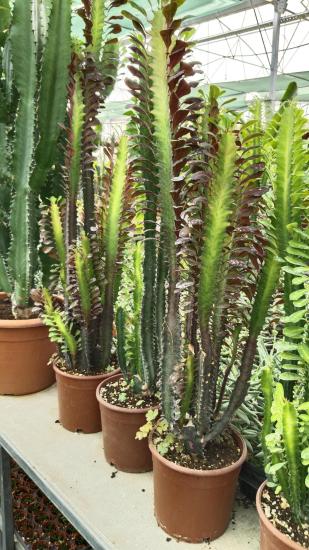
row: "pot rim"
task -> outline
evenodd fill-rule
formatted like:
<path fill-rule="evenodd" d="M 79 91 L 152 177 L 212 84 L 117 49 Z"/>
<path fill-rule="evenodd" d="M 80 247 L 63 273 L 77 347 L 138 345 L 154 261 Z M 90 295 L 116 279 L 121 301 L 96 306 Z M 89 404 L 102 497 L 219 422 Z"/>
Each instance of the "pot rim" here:
<path fill-rule="evenodd" d="M 19 329 L 43 327 L 45 326 L 40 318 L 34 318 L 32 319 L 0 319 L 0 329 Z M 0 292 L 0 302 L 9 297 L 9 295 L 5 292 Z"/>
<path fill-rule="evenodd" d="M 121 372 L 111 375 L 108 379 L 102 381 L 97 388 L 96 392 L 96 396 L 99 404 L 110 410 L 114 411 L 118 413 L 129 414 L 144 414 L 151 410 L 159 408 L 152 406 L 145 408 L 131 408 L 121 407 L 117 405 L 110 404 L 101 397 L 100 392 L 101 388 L 108 382 L 114 379 L 117 380 L 123 376 Z"/>
<path fill-rule="evenodd" d="M 94 375 L 72 374 L 69 373 L 60 369 L 55 365 L 53 363 L 53 368 L 56 374 L 60 374 L 59 375 L 64 377 L 65 378 L 74 379 L 74 380 L 78 379 L 83 380 L 81 379 L 90 380 L 95 380 L 102 381 L 102 377 L 107 378 L 111 377 L 109 376 L 114 376 L 116 372 L 119 369 L 115 369 L 115 371 L 112 371 L 111 374 L 107 373 L 98 374 Z"/>
<path fill-rule="evenodd" d="M 263 492 L 267 485 L 267 479 L 259 488 L 256 497 L 256 505 L 258 514 L 260 520 L 267 529 L 275 536 L 276 536 L 279 541 L 284 543 L 290 546 L 291 550 L 304 550 L 304 547 L 298 543 L 292 540 L 288 537 L 279 531 L 266 516 L 262 507 L 261 499 Z"/>
<path fill-rule="evenodd" d="M 227 474 L 235 470 L 241 466 L 245 461 L 248 453 L 246 443 L 244 439 L 237 430 L 233 426 L 232 431 L 237 438 L 242 447 L 242 451 L 240 456 L 238 460 L 232 464 L 228 466 L 221 468 L 213 470 L 198 470 L 191 468 L 185 467 L 177 464 L 167 459 L 158 452 L 152 440 L 154 431 L 151 432 L 149 436 L 149 446 L 152 453 L 157 459 L 171 469 L 183 474 L 199 477 L 214 477 Z"/>

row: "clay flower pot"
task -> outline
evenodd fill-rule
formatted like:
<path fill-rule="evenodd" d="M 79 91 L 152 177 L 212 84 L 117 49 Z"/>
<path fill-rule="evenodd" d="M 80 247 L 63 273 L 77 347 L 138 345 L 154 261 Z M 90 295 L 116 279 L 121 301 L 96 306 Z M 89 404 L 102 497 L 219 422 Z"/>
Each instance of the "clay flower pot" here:
<path fill-rule="evenodd" d="M 49 340 L 47 327 L 45 327 L 40 319 L 20 320 L 0 320 L 0 394 L 7 395 L 23 395 L 38 392 L 51 386 L 55 381 L 54 373 L 52 368 L 48 363 L 51 356 L 56 350 L 55 345 Z M 0 301 L 2 301 L 8 296 L 4 293 L 0 293 Z"/>
<path fill-rule="evenodd" d="M 241 450 L 241 455 L 237 462 L 221 469 L 205 471 L 192 469 L 180 466 L 168 460 L 159 454 L 154 445 L 151 436 L 149 442 L 153 459 L 154 481 L 154 494 L 155 516 L 160 527 L 174 538 L 194 543 L 198 543 L 207 540 L 214 540 L 223 534 L 230 522 L 238 478 L 241 467 L 247 456 L 247 449 L 244 441 L 235 431 L 235 437 Z"/>
<path fill-rule="evenodd" d="M 128 409 L 110 404 L 104 400 L 100 395 L 101 388 L 108 382 L 105 380 L 97 387 L 97 398 L 100 408 L 102 426 L 103 444 L 106 461 L 110 464 L 113 464 L 118 470 L 126 472 L 137 473 L 147 472 L 152 470 L 152 459 L 148 444 L 147 438 L 140 441 L 135 439 L 136 434 L 140 427 L 146 423 L 146 415 L 150 408 L 140 409 Z M 111 379 L 115 381 L 121 378 L 121 373 Z"/>
<path fill-rule="evenodd" d="M 56 375 L 59 411 L 59 418 L 60 422 L 64 428 L 72 432 L 80 431 L 84 433 L 95 433 L 101 431 L 101 425 L 99 408 L 96 398 L 96 389 L 99 383 L 115 374 L 116 370 L 114 372 L 91 376 L 70 374 L 59 369 L 54 365 L 53 367 Z"/>
<path fill-rule="evenodd" d="M 264 482 L 259 489 L 257 495 L 256 500 L 256 504 L 260 522 L 260 550 L 304 550 L 302 546 L 288 538 L 288 537 L 279 531 L 266 517 L 263 509 L 261 500 L 263 492 L 266 486 L 267 482 Z"/>

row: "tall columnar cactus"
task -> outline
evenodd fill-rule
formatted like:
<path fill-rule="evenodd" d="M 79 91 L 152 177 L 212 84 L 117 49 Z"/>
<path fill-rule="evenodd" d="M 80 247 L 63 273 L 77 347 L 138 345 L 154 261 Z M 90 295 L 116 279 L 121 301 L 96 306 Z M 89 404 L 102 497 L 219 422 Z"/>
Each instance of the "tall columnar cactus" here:
<path fill-rule="evenodd" d="M 1 247 L 0 289 L 12 292 L 15 316 L 27 316 L 30 303 L 30 291 L 34 284 L 34 278 L 38 263 L 36 223 L 38 195 L 47 192 L 45 186 L 46 178 L 53 164 L 60 131 L 60 125 L 64 119 L 66 107 L 66 90 L 70 49 L 71 2 L 62 0 L 52 0 L 45 36 L 40 48 L 38 42 L 41 37 L 40 17 L 35 20 L 32 0 L 15 0 L 8 38 L 2 53 L 7 57 L 5 79 L 12 98 L 18 97 L 15 120 L 6 120 L 6 134 L 13 142 L 7 141 L 8 155 L 12 154 L 11 189 L 11 208 L 9 238 L 6 242 L 6 251 Z M 1 192 L 5 193 L 5 183 L 1 183 Z M 10 80 L 11 71 L 13 76 L 13 84 Z"/>
<path fill-rule="evenodd" d="M 114 8 L 127 2 L 124 0 L 120 2 L 114 0 L 82 0 L 82 6 L 78 11 L 84 22 L 84 48 L 81 63 L 82 82 L 85 114 L 83 130 L 82 167 L 82 189 L 85 215 L 84 220 L 85 230 L 89 238 L 95 219 L 95 203 L 93 179 L 93 171 L 94 153 L 96 149 L 97 129 L 100 125 L 98 118 L 99 112 L 112 88 L 116 77 L 118 64 L 118 44 L 117 35 L 121 29 L 119 22 L 122 17 L 115 15 Z"/>
<path fill-rule="evenodd" d="M 190 136 L 184 121 L 187 115 L 193 115 L 183 101 L 192 88 L 186 78 L 195 72 L 185 59 L 190 48 L 177 31 L 177 24 L 173 22 L 177 4 L 171 4 L 154 13 L 150 32 L 146 32 L 138 14 L 130 17 L 137 32 L 131 37 L 131 51 L 129 68 L 133 77 L 128 83 L 135 100 L 132 109 L 132 123 L 137 155 L 135 165 L 140 175 L 145 196 L 144 220 L 145 242 L 144 269 L 144 289 L 142 335 L 143 363 L 148 384 L 152 389 L 159 370 L 166 415 L 172 413 L 171 392 L 169 381 L 174 365 L 181 360 L 180 323 L 178 310 L 179 296 L 176 290 L 178 261 L 176 253 L 175 235 L 179 234 L 182 223 L 179 210 L 180 192 L 183 180 L 181 171 L 186 161 L 185 156 L 187 140 Z"/>
<path fill-rule="evenodd" d="M 141 187 L 145 197 L 144 220 L 144 242 L 143 283 L 144 289 L 141 315 L 142 319 L 141 332 L 142 360 L 145 380 L 149 388 L 154 389 L 155 387 L 158 369 L 158 356 L 160 352 L 161 333 L 164 316 L 164 299 L 163 292 L 165 280 L 162 274 L 162 270 L 157 267 L 158 254 L 162 255 L 157 246 L 157 233 L 158 199 L 159 183 L 154 141 L 153 102 L 152 98 L 151 79 L 150 54 L 147 47 L 146 38 L 147 34 L 140 21 L 134 22 L 140 32 L 130 35 L 131 44 L 128 68 L 133 78 L 127 78 L 127 84 L 134 98 L 131 120 L 132 147 L 135 159 L 134 166 L 134 172 L 141 183 Z"/>

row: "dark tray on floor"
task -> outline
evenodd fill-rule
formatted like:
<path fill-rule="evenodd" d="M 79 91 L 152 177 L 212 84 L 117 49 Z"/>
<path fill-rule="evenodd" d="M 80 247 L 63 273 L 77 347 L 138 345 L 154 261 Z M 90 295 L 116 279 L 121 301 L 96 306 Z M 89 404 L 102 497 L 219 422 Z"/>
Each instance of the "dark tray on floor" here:
<path fill-rule="evenodd" d="M 259 467 L 254 464 L 249 462 L 245 462 L 242 468 L 239 479 L 240 490 L 250 501 L 255 502 L 256 494 L 259 488 L 266 478 L 263 468 Z"/>

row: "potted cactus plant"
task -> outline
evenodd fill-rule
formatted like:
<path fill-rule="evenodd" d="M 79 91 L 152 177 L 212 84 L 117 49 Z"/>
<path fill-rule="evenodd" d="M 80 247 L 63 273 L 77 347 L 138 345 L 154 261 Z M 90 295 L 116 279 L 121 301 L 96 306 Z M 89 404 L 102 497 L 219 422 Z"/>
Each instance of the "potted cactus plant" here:
<path fill-rule="evenodd" d="M 282 214 L 290 215 L 285 202 L 286 181 L 279 177 L 264 203 L 263 196 L 268 189 L 270 180 L 264 170 L 265 155 L 271 167 L 274 136 L 281 117 L 291 117 L 295 105 L 288 103 L 283 105 L 269 130 L 267 144 L 262 148 L 262 135 L 255 131 L 255 120 L 243 124 L 239 118 L 219 109 L 219 89 L 212 87 L 206 104 L 190 94 L 195 81 L 189 81 L 197 73 L 188 56 L 190 49 L 188 30 L 181 30 L 180 21 L 176 18 L 177 6 L 175 1 L 154 13 L 149 41 L 140 21 L 134 25 L 139 29 L 134 38 L 130 87 L 138 105 L 133 108 L 133 121 L 144 120 L 144 126 L 148 126 L 148 100 L 154 129 L 147 147 L 157 160 L 154 166 L 148 163 L 148 171 L 153 178 L 152 194 L 157 198 L 160 223 L 160 230 L 157 240 L 159 252 L 155 274 L 161 286 L 156 289 L 161 321 L 157 336 L 160 365 L 159 383 L 163 418 L 150 436 L 150 447 L 153 454 L 155 513 L 159 525 L 174 537 L 195 542 L 218 537 L 227 527 L 231 514 L 238 474 L 246 456 L 246 445 L 231 426 L 233 417 L 245 398 L 257 350 L 258 337 L 263 327 L 274 292 L 278 285 L 281 266 L 277 250 L 287 246 L 280 238 L 286 229 Z M 233 388 L 226 392 L 227 381 L 234 366 L 239 370 Z M 302 202 L 300 193 L 294 193 L 294 215 Z M 145 93 L 149 82 L 150 94 Z"/>
<path fill-rule="evenodd" d="M 38 12 L 33 12 L 32 0 L 15 0 L 13 4 L 5 0 L 1 0 L 0 49 L 0 191 L 1 195 L 0 208 L 0 393 L 17 395 L 35 392 L 47 387 L 55 381 L 53 371 L 47 364 L 54 348 L 48 338 L 47 330 L 33 312 L 32 289 L 39 284 L 40 279 L 38 274 L 42 268 L 38 250 L 38 197 L 57 192 L 56 183 L 59 173 L 59 164 L 56 158 L 60 127 L 65 118 L 68 72 L 71 43 L 70 33 L 71 21 L 71 5 L 70 1 L 54 0 L 48 4 L 40 2 Z"/>
<path fill-rule="evenodd" d="M 146 423 L 146 417 L 156 418 L 157 414 L 158 398 L 156 394 L 156 377 L 149 386 L 150 377 L 142 353 L 142 341 L 145 336 L 145 327 L 142 323 L 141 316 L 144 289 L 142 263 L 143 265 L 143 244 L 140 240 L 129 247 L 125 258 L 127 265 L 124 269 L 122 285 L 124 289 L 120 294 L 120 298 L 116 313 L 117 353 L 119 366 L 121 373 L 101 383 L 97 390 L 97 398 L 100 406 L 102 426 L 104 451 L 107 462 L 114 465 L 118 470 L 136 473 L 152 470 L 152 459 L 147 440 L 143 437 L 135 437 L 140 427 Z M 128 254 L 133 254 L 133 265 L 130 266 Z"/>
<path fill-rule="evenodd" d="M 261 539 L 261 550 L 265 550 L 279 548 L 283 550 L 299 550 L 303 548 L 308 548 L 309 541 L 308 532 L 308 501 L 309 475 L 308 471 L 309 461 L 309 402 L 293 403 L 285 398 L 283 386 L 279 382 L 272 396 L 272 389 L 271 372 L 264 372 L 264 390 L 268 400 L 272 399 L 270 411 L 266 411 L 265 418 L 269 419 L 271 426 L 271 432 L 266 434 L 264 443 L 266 451 L 265 461 L 268 480 L 260 488 L 257 495 L 257 509 L 260 517 Z"/>
<path fill-rule="evenodd" d="M 135 472 L 146 471 L 152 469 L 152 461 L 147 442 L 144 438 L 136 438 L 136 434 L 145 421 L 145 415 L 156 417 L 158 412 L 152 408 L 157 406 L 157 388 L 160 351 L 160 336 L 163 319 L 163 298 L 165 282 L 157 268 L 162 261 L 162 251 L 157 242 L 158 227 L 157 222 L 159 216 L 158 203 L 159 182 L 156 155 L 153 145 L 154 122 L 153 118 L 151 81 L 149 73 L 145 69 L 142 80 L 135 78 L 147 53 L 146 47 L 143 41 L 145 34 L 141 38 L 133 31 L 130 37 L 129 68 L 135 80 L 127 78 L 127 85 L 132 91 L 134 104 L 129 112 L 130 120 L 127 130 L 130 136 L 130 156 L 138 206 L 135 222 L 135 232 L 140 239 L 128 248 L 128 252 L 134 259 L 131 270 L 125 269 L 123 284 L 124 289 L 128 294 L 128 288 L 133 289 L 133 299 L 127 297 L 118 303 L 116 317 L 117 349 L 118 363 L 123 376 L 111 382 L 105 382 L 98 388 L 97 395 L 100 406 L 103 432 L 104 450 L 107 461 L 114 464 L 121 470 Z M 136 16 L 124 10 L 122 15 L 132 21 L 135 28 L 143 30 L 143 25 Z M 111 402 L 107 394 L 110 384 L 114 395 Z M 145 16 L 144 9 L 140 9 Z M 142 221 L 138 220 L 141 214 Z"/>
<path fill-rule="evenodd" d="M 64 300 L 62 305 L 52 299 L 49 291 L 45 289 L 43 295 L 44 308 L 43 319 L 49 330 L 51 340 L 58 344 L 58 352 L 53 361 L 57 382 L 61 424 L 68 430 L 89 433 L 100 431 L 100 416 L 95 391 L 99 383 L 115 371 L 115 365 L 111 365 L 111 353 L 113 334 L 113 315 L 121 271 L 121 257 L 133 213 L 133 189 L 130 164 L 128 160 L 128 137 L 122 136 L 117 144 L 113 140 L 109 143 L 102 142 L 99 114 L 112 87 L 117 71 L 117 37 L 120 20 L 113 9 L 120 2 L 90 2 L 85 0 L 79 13 L 84 22 L 84 44 L 72 57 L 70 72 L 67 139 L 64 183 L 66 194 L 62 202 L 52 197 L 50 205 L 43 212 L 41 224 L 42 244 L 44 250 L 58 259 L 58 265 L 55 275 L 63 292 Z"/>
<path fill-rule="evenodd" d="M 129 221 L 129 216 L 132 206 L 130 198 L 131 183 L 127 173 L 127 162 L 128 142 L 126 137 L 122 137 L 117 148 L 113 146 L 109 154 L 109 161 L 104 178 L 105 187 L 95 197 L 94 203 L 95 209 L 91 239 L 86 233 L 83 222 L 77 222 L 77 234 L 73 242 L 68 246 L 66 241 L 67 215 L 69 208 L 66 204 L 63 220 L 61 214 L 61 203 L 52 197 L 50 207 L 44 215 L 45 239 L 49 233 L 48 247 L 54 247 L 55 253 L 59 260 L 59 272 L 65 299 L 62 304 L 53 298 L 47 289 L 43 290 L 43 300 L 44 306 L 43 321 L 49 328 L 50 339 L 58 345 L 58 352 L 53 358 L 53 366 L 56 374 L 58 393 L 60 421 L 67 430 L 88 433 L 100 431 L 101 427 L 99 410 L 95 396 L 96 388 L 101 381 L 115 372 L 115 365 L 111 365 L 111 356 L 114 306 L 113 300 L 120 268 L 120 256 Z M 80 215 L 84 217 L 84 208 L 80 206 L 81 210 Z M 50 220 L 51 232 L 48 226 L 48 218 Z"/>

